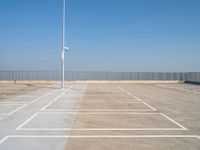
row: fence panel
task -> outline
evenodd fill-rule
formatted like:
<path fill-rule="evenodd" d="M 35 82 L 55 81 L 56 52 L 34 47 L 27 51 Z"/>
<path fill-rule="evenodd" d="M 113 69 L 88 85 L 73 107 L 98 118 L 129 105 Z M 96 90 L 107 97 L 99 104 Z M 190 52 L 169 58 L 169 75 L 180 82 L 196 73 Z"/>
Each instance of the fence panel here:
<path fill-rule="evenodd" d="M 78 72 L 69 71 L 65 72 L 65 80 L 182 80 L 195 81 L 199 81 L 200 83 L 200 73 L 173 73 L 167 72 L 169 73 L 159 72 L 88 72 Z M 61 76 L 61 73 L 57 71 L 0 71 L 0 80 L 60 80 Z"/>
<path fill-rule="evenodd" d="M 200 83 L 200 72 L 189 72 L 191 73 L 186 73 L 185 76 L 186 79 L 184 80 L 187 82 L 196 83 Z"/>

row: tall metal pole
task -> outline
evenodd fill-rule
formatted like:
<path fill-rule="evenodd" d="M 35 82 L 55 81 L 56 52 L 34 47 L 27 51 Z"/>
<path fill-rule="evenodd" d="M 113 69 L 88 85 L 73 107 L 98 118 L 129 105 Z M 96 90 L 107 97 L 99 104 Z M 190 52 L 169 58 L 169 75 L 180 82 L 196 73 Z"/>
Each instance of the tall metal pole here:
<path fill-rule="evenodd" d="M 62 43 L 61 58 L 61 73 L 62 71 L 61 76 L 61 88 L 64 88 L 64 79 L 65 81 L 64 74 L 65 76 L 64 69 L 64 58 L 65 44 L 65 13 L 66 5 L 65 7 L 66 3 L 66 0 L 63 0 L 63 12 L 62 27 Z"/>

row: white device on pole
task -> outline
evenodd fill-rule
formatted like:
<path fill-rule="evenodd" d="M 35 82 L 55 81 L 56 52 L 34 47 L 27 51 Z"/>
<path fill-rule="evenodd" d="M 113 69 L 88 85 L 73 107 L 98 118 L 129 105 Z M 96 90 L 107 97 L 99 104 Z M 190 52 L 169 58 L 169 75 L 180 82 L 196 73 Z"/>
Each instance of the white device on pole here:
<path fill-rule="evenodd" d="M 66 4 L 66 0 L 63 0 L 63 12 L 62 27 L 62 43 L 61 58 L 61 88 L 64 88 L 64 83 L 65 77 L 64 79 L 65 74 L 64 65 L 64 59 L 65 49 L 67 51 L 70 49 L 67 47 L 65 47 L 65 16 Z"/>

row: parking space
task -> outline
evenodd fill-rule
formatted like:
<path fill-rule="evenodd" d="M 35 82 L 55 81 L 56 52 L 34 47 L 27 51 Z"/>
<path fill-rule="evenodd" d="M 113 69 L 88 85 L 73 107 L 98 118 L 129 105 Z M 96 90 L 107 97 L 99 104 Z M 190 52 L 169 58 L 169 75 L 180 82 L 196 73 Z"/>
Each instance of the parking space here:
<path fill-rule="evenodd" d="M 40 137 L 34 136 L 7 136 L 5 140 L 0 146 L 1 149 L 4 150 L 9 150 L 13 149 L 20 150 L 28 150 L 26 149 L 33 150 L 51 150 L 64 149 L 65 147 L 66 141 L 67 143 L 67 138 L 57 137 L 59 136 L 51 137 L 46 137 L 38 136 Z"/>
<path fill-rule="evenodd" d="M 79 110 L 79 101 L 75 99 L 71 100 L 68 100 L 60 99 L 49 105 L 46 109 L 46 111 L 89 111 L 87 112 L 96 111 L 112 111 L 110 112 L 117 111 L 127 112 L 132 111 L 155 111 L 154 109 L 145 103 L 143 102 L 112 102 L 108 103 L 105 101 L 82 101 L 81 106 L 82 106 Z"/>
<path fill-rule="evenodd" d="M 176 122 L 172 121 L 162 113 L 126 113 L 122 114 L 118 113 L 109 113 L 111 114 L 103 113 L 78 113 L 77 116 L 78 123 L 77 121 L 74 127 L 73 125 L 73 129 L 71 128 L 73 124 L 72 119 L 73 118 L 75 117 L 76 113 L 56 112 L 44 112 L 46 113 L 40 112 L 42 113 L 37 113 L 33 115 L 30 119 L 21 125 L 16 129 L 21 130 L 186 130 L 186 128 Z"/>
<path fill-rule="evenodd" d="M 78 114 L 78 118 L 76 123 L 74 127 L 74 130 L 79 129 L 79 130 L 83 129 L 94 130 L 177 130 L 182 129 L 184 130 L 185 128 L 181 126 L 177 126 L 177 123 L 175 124 L 172 122 L 161 113 L 123 113 L 125 114 L 117 113 L 109 113 L 111 114 L 105 113 L 95 113 L 91 114 Z"/>
<path fill-rule="evenodd" d="M 145 136 L 121 137 L 114 136 L 112 137 L 95 137 L 77 138 L 73 138 L 73 142 L 69 142 L 68 146 L 68 150 L 69 149 L 77 150 L 81 148 L 83 150 L 103 150 L 101 149 L 107 150 L 111 149 L 116 150 L 156 150 L 160 150 L 162 149 L 167 150 L 173 149 L 180 150 L 198 150 L 200 147 L 200 140 L 196 137 L 181 137 L 165 136 L 167 137 L 157 136 Z"/>
<path fill-rule="evenodd" d="M 45 112 L 39 112 L 41 113 L 37 113 L 32 116 L 22 124 L 18 127 L 15 129 L 20 130 L 70 130 L 72 128 L 73 124 L 73 118 L 75 118 L 76 113 L 64 114 L 66 113 L 61 113 L 53 112 L 55 113 Z"/>
<path fill-rule="evenodd" d="M 18 96 L 24 97 L 22 96 L 26 95 L 26 97 L 30 96 L 29 93 L 32 92 L 36 92 L 36 94 L 38 89 L 41 93 L 46 87 L 51 86 L 51 84 L 0 84 L 0 102 L 6 102 L 12 98 L 16 98 Z"/>

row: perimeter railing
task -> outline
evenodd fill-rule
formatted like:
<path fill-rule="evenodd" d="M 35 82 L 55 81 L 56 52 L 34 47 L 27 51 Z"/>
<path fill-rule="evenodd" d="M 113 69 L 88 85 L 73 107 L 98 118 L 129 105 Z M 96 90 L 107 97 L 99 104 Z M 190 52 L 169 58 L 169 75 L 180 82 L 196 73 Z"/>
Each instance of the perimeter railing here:
<path fill-rule="evenodd" d="M 193 74 L 184 73 L 164 72 L 93 72 L 87 71 L 89 72 L 72 71 L 68 71 L 66 72 L 65 73 L 65 80 L 180 80 L 182 81 L 187 79 L 189 80 L 193 80 Z M 57 71 L 0 71 L 0 80 L 60 80 L 61 76 L 61 73 Z M 199 79 L 199 75 L 195 75 L 195 82 L 196 80 L 200 81 Z"/>
<path fill-rule="evenodd" d="M 192 83 L 196 83 L 200 84 L 200 72 L 188 72 L 190 73 L 185 73 L 185 81 L 188 82 Z"/>

